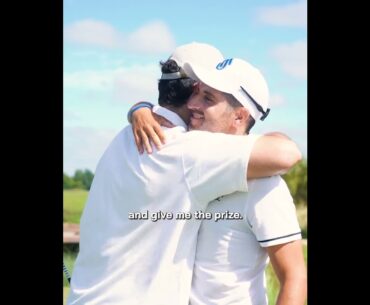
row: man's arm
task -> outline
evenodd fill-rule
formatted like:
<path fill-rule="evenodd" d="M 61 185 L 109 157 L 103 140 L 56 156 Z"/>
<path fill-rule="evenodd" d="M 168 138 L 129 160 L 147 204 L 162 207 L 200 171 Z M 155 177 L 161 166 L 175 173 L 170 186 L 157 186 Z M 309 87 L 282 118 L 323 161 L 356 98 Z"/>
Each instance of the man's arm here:
<path fill-rule="evenodd" d="M 253 146 L 249 161 L 247 172 L 247 179 L 266 177 L 267 176 L 280 175 L 285 173 L 298 162 L 301 160 L 302 156 L 296 144 L 283 134 L 275 132 L 273 133 L 265 134 L 259 138 Z"/>
<path fill-rule="evenodd" d="M 280 283 L 280 290 L 278 298 L 277 305 L 303 305 L 306 298 L 306 268 L 302 249 L 300 228 L 296 213 L 296 209 L 293 200 L 286 183 L 280 176 L 273 176 L 273 177 L 262 179 L 256 179 L 250 182 L 246 208 L 246 224 L 250 227 L 261 247 L 265 248 L 270 258 L 270 260 Z"/>
<path fill-rule="evenodd" d="M 168 128 L 175 127 L 171 122 L 161 116 L 157 115 L 148 108 L 141 108 L 134 112 L 132 119 L 132 126 L 135 142 L 138 149 L 140 153 L 144 153 L 144 148 L 148 154 L 152 154 L 152 144 L 154 144 L 159 151 L 163 143 L 165 145 L 165 135 L 160 126 L 170 127 Z"/>
<path fill-rule="evenodd" d="M 259 138 L 254 145 L 250 157 L 246 175 L 248 179 L 260 178 L 265 177 L 284 174 L 298 162 L 301 160 L 302 156 L 296 144 L 285 135 L 278 132 L 272 132 L 264 135 Z M 145 150 L 150 154 L 152 151 L 150 143 L 154 143 L 159 150 L 161 143 L 165 142 L 164 134 L 159 125 L 170 127 L 174 127 L 169 125 L 165 125 L 165 122 L 157 122 L 161 117 L 155 114 L 148 108 L 141 108 L 132 113 L 132 126 L 136 143 L 140 154 Z"/>
<path fill-rule="evenodd" d="M 301 240 L 296 240 L 291 242 L 268 247 L 266 248 L 271 262 L 280 283 L 280 289 L 276 304 L 277 305 L 304 305 L 307 294 L 307 274 L 302 249 L 302 245 Z"/>
<path fill-rule="evenodd" d="M 143 103 L 140 102 L 133 105 L 130 109 L 128 113 L 128 121 L 132 126 L 135 142 L 139 152 L 143 153 L 145 149 L 148 154 L 152 153 L 152 143 L 159 150 L 162 144 L 165 144 L 165 135 L 161 128 L 163 126 L 170 128 L 175 126 L 169 121 L 165 118 L 156 114 L 148 107 L 140 107 L 136 109 L 134 108 Z"/>

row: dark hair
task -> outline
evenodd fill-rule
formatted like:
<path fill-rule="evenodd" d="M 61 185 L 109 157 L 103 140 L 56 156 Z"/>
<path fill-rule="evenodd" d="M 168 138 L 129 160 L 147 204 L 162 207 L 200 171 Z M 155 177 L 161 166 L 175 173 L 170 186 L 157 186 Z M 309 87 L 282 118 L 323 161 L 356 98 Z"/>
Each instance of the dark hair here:
<path fill-rule="evenodd" d="M 229 103 L 232 108 L 240 107 L 244 107 L 243 106 L 233 95 L 228 93 L 224 93 L 225 96 Z M 249 114 L 247 121 L 246 132 L 246 134 L 249 134 L 250 131 L 255 124 L 255 119 Z"/>
<path fill-rule="evenodd" d="M 163 106 L 170 105 L 176 107 L 180 107 L 184 105 L 187 101 L 192 93 L 194 88 L 193 86 L 195 82 L 194 80 L 184 75 L 183 77 L 177 79 L 173 79 L 169 80 L 160 79 L 158 85 L 159 94 L 158 101 L 159 105 Z M 165 62 L 160 62 L 161 68 L 162 73 L 171 73 L 180 72 L 180 68 L 174 60 L 169 59 Z"/>

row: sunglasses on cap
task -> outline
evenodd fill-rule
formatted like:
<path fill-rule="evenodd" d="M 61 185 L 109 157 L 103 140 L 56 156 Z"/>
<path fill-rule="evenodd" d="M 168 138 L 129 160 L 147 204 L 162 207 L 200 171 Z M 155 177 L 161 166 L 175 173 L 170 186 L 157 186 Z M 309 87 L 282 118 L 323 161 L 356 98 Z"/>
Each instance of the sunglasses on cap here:
<path fill-rule="evenodd" d="M 240 87 L 242 90 L 250 99 L 256 107 L 258 111 L 262 113 L 262 115 L 260 119 L 262 121 L 267 117 L 270 111 L 270 107 L 269 109 L 268 107 L 266 111 L 264 111 L 261 105 L 257 103 L 251 95 L 241 86 Z"/>

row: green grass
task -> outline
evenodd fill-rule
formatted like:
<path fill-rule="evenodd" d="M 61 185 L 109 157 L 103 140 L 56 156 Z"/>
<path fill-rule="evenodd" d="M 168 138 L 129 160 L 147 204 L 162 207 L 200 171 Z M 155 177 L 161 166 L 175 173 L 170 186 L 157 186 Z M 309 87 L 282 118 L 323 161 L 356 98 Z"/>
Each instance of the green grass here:
<path fill-rule="evenodd" d="M 269 304 L 275 304 L 275 303 L 279 289 L 279 283 L 270 263 L 266 270 L 267 292 L 268 294 Z M 64 252 L 64 261 L 71 275 L 73 268 L 74 264 L 77 254 L 73 252 Z M 69 289 L 69 285 L 64 275 L 63 290 L 63 294 L 64 304 L 66 304 L 66 299 L 68 295 Z M 304 256 L 307 266 L 307 245 L 303 245 Z"/>
<path fill-rule="evenodd" d="M 73 189 L 71 190 L 64 190 L 63 195 L 63 222 L 74 223 L 79 224 L 81 215 L 87 199 L 88 193 L 88 191 L 79 189 Z"/>
<path fill-rule="evenodd" d="M 63 253 L 63 257 L 64 263 L 68 270 L 70 275 L 72 275 L 72 273 L 74 265 L 77 255 L 77 253 L 68 251 Z M 63 273 L 63 286 L 65 287 L 69 287 L 69 284 L 67 280 L 65 275 Z"/>
<path fill-rule="evenodd" d="M 63 304 L 66 305 L 67 299 L 69 292 L 69 287 L 63 287 Z"/>
<path fill-rule="evenodd" d="M 267 266 L 266 273 L 266 279 L 267 291 L 269 303 L 270 304 L 272 305 L 276 303 L 276 298 L 277 298 L 280 286 L 277 278 L 273 270 L 271 263 Z M 305 261 L 307 267 L 307 245 L 303 244 L 303 250 Z M 306 303 L 304 304 L 307 304 L 307 300 Z"/>
<path fill-rule="evenodd" d="M 273 270 L 271 263 L 270 263 L 267 268 L 266 271 L 266 278 L 267 292 L 269 303 L 270 304 L 275 304 L 276 300 L 279 290 L 279 286 L 280 286 L 277 278 Z"/>
<path fill-rule="evenodd" d="M 63 257 L 64 263 L 68 270 L 70 275 L 72 275 L 72 273 L 77 254 L 76 252 L 66 251 L 63 253 Z M 65 305 L 69 291 L 69 284 L 63 272 L 63 304 Z"/>

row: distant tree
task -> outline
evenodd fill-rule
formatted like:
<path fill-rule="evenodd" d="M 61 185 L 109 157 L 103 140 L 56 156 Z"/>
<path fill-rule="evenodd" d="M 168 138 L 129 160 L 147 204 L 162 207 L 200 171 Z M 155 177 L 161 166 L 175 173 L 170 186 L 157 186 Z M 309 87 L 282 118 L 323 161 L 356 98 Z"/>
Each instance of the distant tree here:
<path fill-rule="evenodd" d="M 307 160 L 302 160 L 299 164 L 295 165 L 287 174 L 283 175 L 283 177 L 287 184 L 294 200 L 295 204 L 302 204 L 307 205 Z"/>
<path fill-rule="evenodd" d="M 94 176 L 94 174 L 89 170 L 87 168 L 84 172 L 83 184 L 87 190 L 91 190 L 90 189 Z"/>
<path fill-rule="evenodd" d="M 76 170 L 74 176 L 72 178 L 75 184 L 75 188 L 83 189 L 85 188 L 83 184 L 83 171 L 81 170 Z"/>
<path fill-rule="evenodd" d="M 91 185 L 94 175 L 90 170 L 86 169 L 84 171 L 80 170 L 76 170 L 73 178 L 76 183 L 77 184 L 82 188 L 89 190 L 91 186 Z"/>
<path fill-rule="evenodd" d="M 63 173 L 63 189 L 71 189 L 76 188 L 78 187 L 76 183 L 73 178 L 69 177 L 67 174 Z"/>
<path fill-rule="evenodd" d="M 83 175 L 84 175 L 82 170 L 78 169 L 79 170 L 76 170 L 73 177 L 74 181 L 80 181 L 82 184 L 83 179 Z"/>

